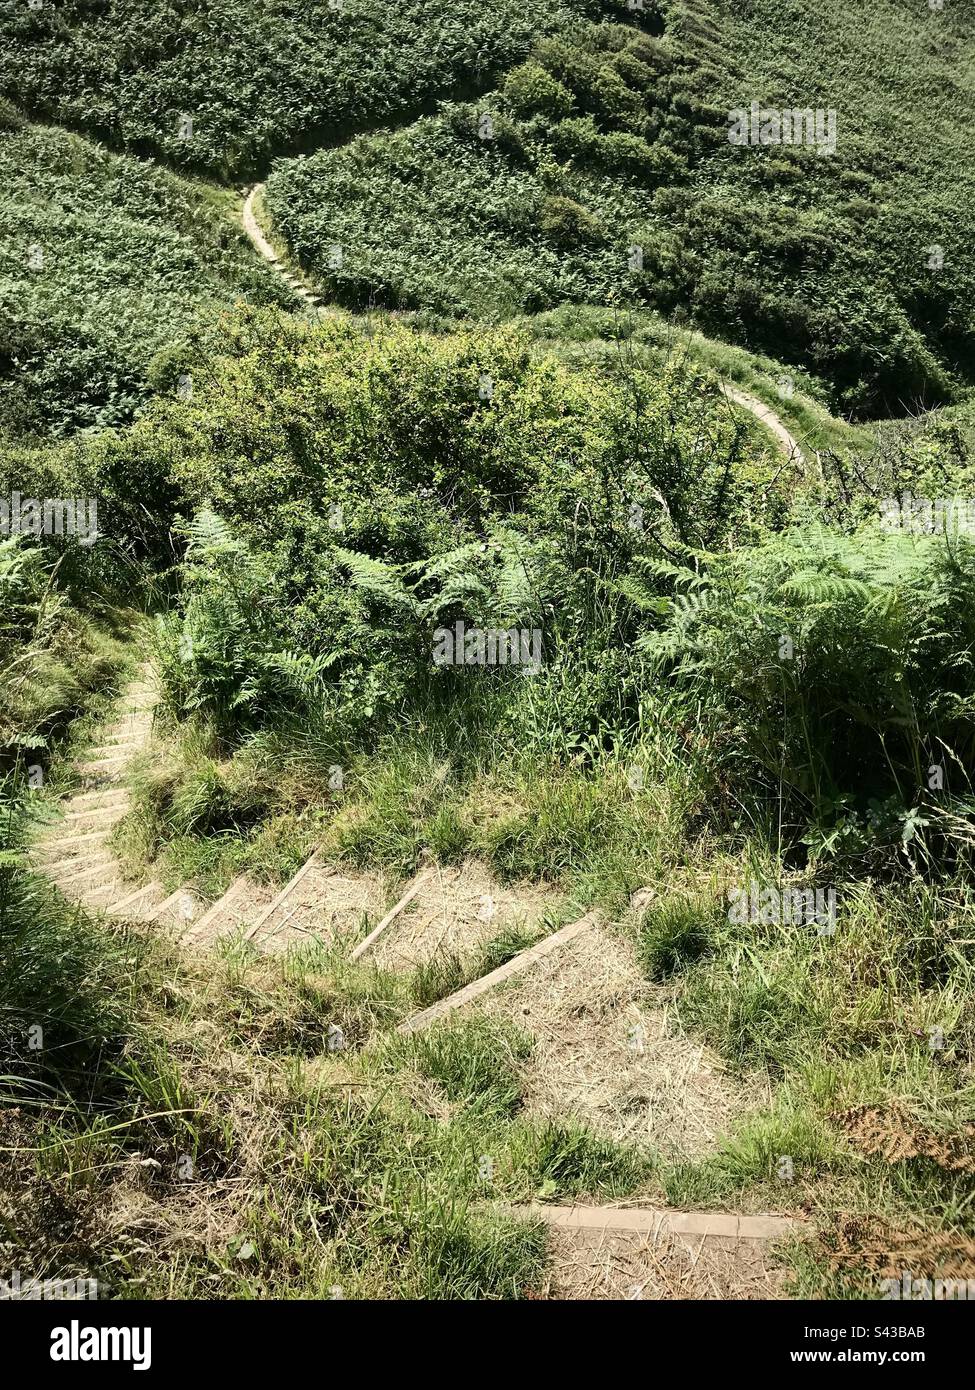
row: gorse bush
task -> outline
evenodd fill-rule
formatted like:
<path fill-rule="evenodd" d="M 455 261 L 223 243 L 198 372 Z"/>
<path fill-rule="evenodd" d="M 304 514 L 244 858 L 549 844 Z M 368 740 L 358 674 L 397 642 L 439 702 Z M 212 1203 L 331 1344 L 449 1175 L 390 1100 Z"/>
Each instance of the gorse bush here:
<path fill-rule="evenodd" d="M 143 438 L 153 438 L 188 514 L 193 512 L 181 605 L 163 624 L 167 686 L 175 709 L 209 716 L 224 736 L 256 732 L 324 700 L 337 730 L 354 739 L 372 738 L 391 721 L 463 708 L 474 723 L 544 724 L 519 669 L 501 664 L 462 669 L 434 662 L 434 633 L 462 621 L 470 628 L 539 631 L 545 666 L 539 687 L 558 728 L 592 729 L 609 710 L 617 724 L 637 698 L 625 647 L 638 630 L 633 602 L 617 584 L 636 554 L 678 541 L 726 543 L 782 509 L 782 497 L 768 485 L 774 466 L 728 414 L 711 384 L 675 370 L 663 380 L 634 368 L 625 381 L 587 378 L 530 353 L 527 341 L 510 331 L 432 339 L 397 328 L 369 338 L 345 324 L 282 329 L 269 318 L 240 318 L 228 339 L 229 354 L 213 359 L 191 403 L 161 406 L 114 447 L 113 470 L 124 477 L 126 447 L 141 457 Z"/>

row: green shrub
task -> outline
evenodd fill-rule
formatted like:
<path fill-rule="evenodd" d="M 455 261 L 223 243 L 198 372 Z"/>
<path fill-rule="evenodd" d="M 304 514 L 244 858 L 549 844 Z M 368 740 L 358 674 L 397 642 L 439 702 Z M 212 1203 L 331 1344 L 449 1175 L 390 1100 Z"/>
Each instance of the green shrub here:
<path fill-rule="evenodd" d="M 589 211 L 569 198 L 561 197 L 549 197 L 544 200 L 540 211 L 539 226 L 543 234 L 555 244 L 564 247 L 572 247 L 579 243 L 591 243 L 603 241 L 606 235 L 604 227 Z"/>
<path fill-rule="evenodd" d="M 557 120 L 568 115 L 574 105 L 572 94 L 560 83 L 535 62 L 528 62 L 512 70 L 506 77 L 501 92 L 516 117 L 523 120 L 538 115 Z"/>
<path fill-rule="evenodd" d="M 664 902 L 648 911 L 639 926 L 638 947 L 641 964 L 651 979 L 659 981 L 683 970 L 714 947 L 716 938 L 715 923 L 723 916 L 723 905 L 713 900 L 668 897 Z"/>
<path fill-rule="evenodd" d="M 954 807 L 963 843 L 975 760 L 972 649 L 975 644 L 975 547 L 968 539 L 881 533 L 875 524 L 847 537 L 816 528 L 794 530 L 747 549 L 712 558 L 705 572 L 684 571 L 662 628 L 641 640 L 642 647 L 700 712 L 723 772 L 751 801 L 758 786 L 777 799 L 779 822 L 807 828 L 814 850 L 865 850 L 873 840 L 899 842 L 909 856 L 926 842 L 925 826 L 947 827 Z"/>

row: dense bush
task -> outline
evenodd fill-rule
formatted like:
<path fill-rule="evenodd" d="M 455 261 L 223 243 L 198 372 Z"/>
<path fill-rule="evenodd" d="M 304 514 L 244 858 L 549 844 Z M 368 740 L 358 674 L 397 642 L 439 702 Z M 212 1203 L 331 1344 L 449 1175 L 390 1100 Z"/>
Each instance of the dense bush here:
<path fill-rule="evenodd" d="M 336 731 L 365 742 L 406 712 L 458 707 L 464 717 L 518 720 L 531 704 L 528 684 L 553 702 L 552 737 L 571 720 L 577 732 L 592 732 L 636 699 L 624 645 L 637 631 L 632 603 L 612 582 L 640 551 L 676 542 L 721 544 L 751 535 L 783 505 L 775 490 L 765 497 L 774 466 L 726 412 L 712 385 L 678 369 L 660 378 L 634 369 L 626 381 L 586 377 L 530 352 L 527 341 L 510 331 L 462 333 L 438 340 L 396 328 L 370 338 L 344 323 L 286 328 L 259 314 L 236 321 L 223 354 L 210 361 L 191 402 L 160 403 L 125 436 L 102 445 L 79 451 L 108 477 L 138 476 L 149 440 L 169 471 L 174 501 L 190 522 L 182 607 L 165 623 L 162 644 L 172 702 L 184 715 L 198 710 L 230 738 L 315 706 L 331 709 Z M 545 670 L 529 683 L 512 667 L 463 669 L 433 663 L 433 631 L 460 619 L 477 628 L 541 628 Z M 620 662 L 606 662 L 606 648 L 620 644 Z"/>
<path fill-rule="evenodd" d="M 437 96 L 481 89 L 526 56 L 540 33 L 556 31 L 575 15 L 599 7 L 584 0 L 564 0 L 551 6 L 527 7 L 515 0 L 413 0 L 407 7 L 369 0 L 340 5 L 324 0 L 276 0 L 272 6 L 248 0 L 117 0 L 108 5 L 76 0 L 31 10 L 19 0 L 0 3 L 0 87 L 32 114 L 73 127 L 139 154 L 156 153 L 177 166 L 208 171 L 229 178 L 264 174 L 272 154 L 315 145 L 406 112 L 415 114 Z"/>
<path fill-rule="evenodd" d="M 738 794 L 753 796 L 757 784 L 779 803 L 786 827 L 802 826 L 812 849 L 860 852 L 875 842 L 898 841 L 909 853 L 946 831 L 969 846 L 975 747 L 975 547 L 965 536 L 884 534 L 873 525 L 846 536 L 819 529 L 798 529 L 710 560 L 701 569 L 667 570 L 677 594 L 667 602 L 663 628 L 640 639 L 642 648 L 683 694 L 714 772 Z"/>

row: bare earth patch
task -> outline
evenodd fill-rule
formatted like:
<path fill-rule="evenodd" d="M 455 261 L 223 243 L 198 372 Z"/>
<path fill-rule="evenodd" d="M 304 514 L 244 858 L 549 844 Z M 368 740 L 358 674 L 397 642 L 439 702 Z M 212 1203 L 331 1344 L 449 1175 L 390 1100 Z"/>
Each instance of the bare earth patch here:
<path fill-rule="evenodd" d="M 730 1076 L 708 1048 L 683 1036 L 668 1009 L 666 993 L 644 980 L 631 948 L 603 927 L 593 927 L 506 985 L 485 996 L 479 1005 L 488 1016 L 505 1016 L 535 1037 L 535 1049 L 522 1070 L 528 1112 L 547 1118 L 577 1117 L 598 1133 L 617 1140 L 653 1146 L 673 1157 L 696 1158 L 711 1149 L 735 1116 L 760 1104 L 764 1093 L 758 1082 L 748 1085 Z"/>
<path fill-rule="evenodd" d="M 538 1297 L 561 1300 L 636 1300 L 783 1299 L 786 1273 L 775 1266 L 765 1242 L 712 1236 L 663 1234 L 653 1238 L 641 1233 L 612 1230 L 552 1230 L 549 1237 L 550 1271 Z"/>
<path fill-rule="evenodd" d="M 366 957 L 380 967 L 399 971 L 408 970 L 439 957 L 455 956 L 467 965 L 484 944 L 507 931 L 534 928 L 559 899 L 553 889 L 525 884 L 506 886 L 499 884 L 482 864 L 472 860 L 457 868 L 436 867 L 422 885 L 415 898 L 375 944 Z"/>
<path fill-rule="evenodd" d="M 262 951 L 276 951 L 303 940 L 317 937 L 329 943 L 352 941 L 358 936 L 367 917 L 374 921 L 380 914 L 384 898 L 382 883 L 378 877 L 367 875 L 347 877 L 324 865 L 314 864 L 260 925 L 253 936 L 255 946 Z"/>

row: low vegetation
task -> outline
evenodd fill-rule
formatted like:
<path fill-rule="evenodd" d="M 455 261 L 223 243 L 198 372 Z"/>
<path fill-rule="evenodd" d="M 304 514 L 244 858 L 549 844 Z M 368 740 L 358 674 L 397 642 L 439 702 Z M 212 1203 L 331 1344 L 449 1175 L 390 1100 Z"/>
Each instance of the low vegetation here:
<path fill-rule="evenodd" d="M 665 32 L 635 9 L 628 25 L 606 22 L 559 30 L 477 103 L 454 103 L 402 130 L 361 135 L 344 146 L 276 167 L 268 186 L 268 206 L 298 256 L 346 303 L 422 307 L 447 315 L 534 313 L 572 301 L 642 305 L 689 318 L 702 330 L 800 367 L 826 384 L 840 413 L 893 414 L 954 398 L 972 374 L 971 313 L 973 286 L 963 229 L 971 219 L 972 184 L 963 174 L 967 129 L 962 74 L 971 63 L 970 39 L 958 7 L 921 14 L 881 0 L 865 16 L 837 2 L 794 13 L 782 3 L 730 9 L 698 0 L 665 12 Z M 838 125 L 834 153 L 799 144 L 742 147 L 729 143 L 729 112 L 754 102 L 770 108 L 834 109 Z M 895 135 L 888 113 L 899 111 Z"/>
<path fill-rule="evenodd" d="M 265 304 L 290 302 L 289 296 L 253 260 L 232 220 L 233 206 L 227 195 L 132 160 L 115 156 L 81 138 L 56 130 L 23 125 L 0 134 L 0 430 L 15 436 L 62 436 L 125 422 L 158 390 L 176 391 L 181 370 L 180 343 L 241 297 Z"/>

